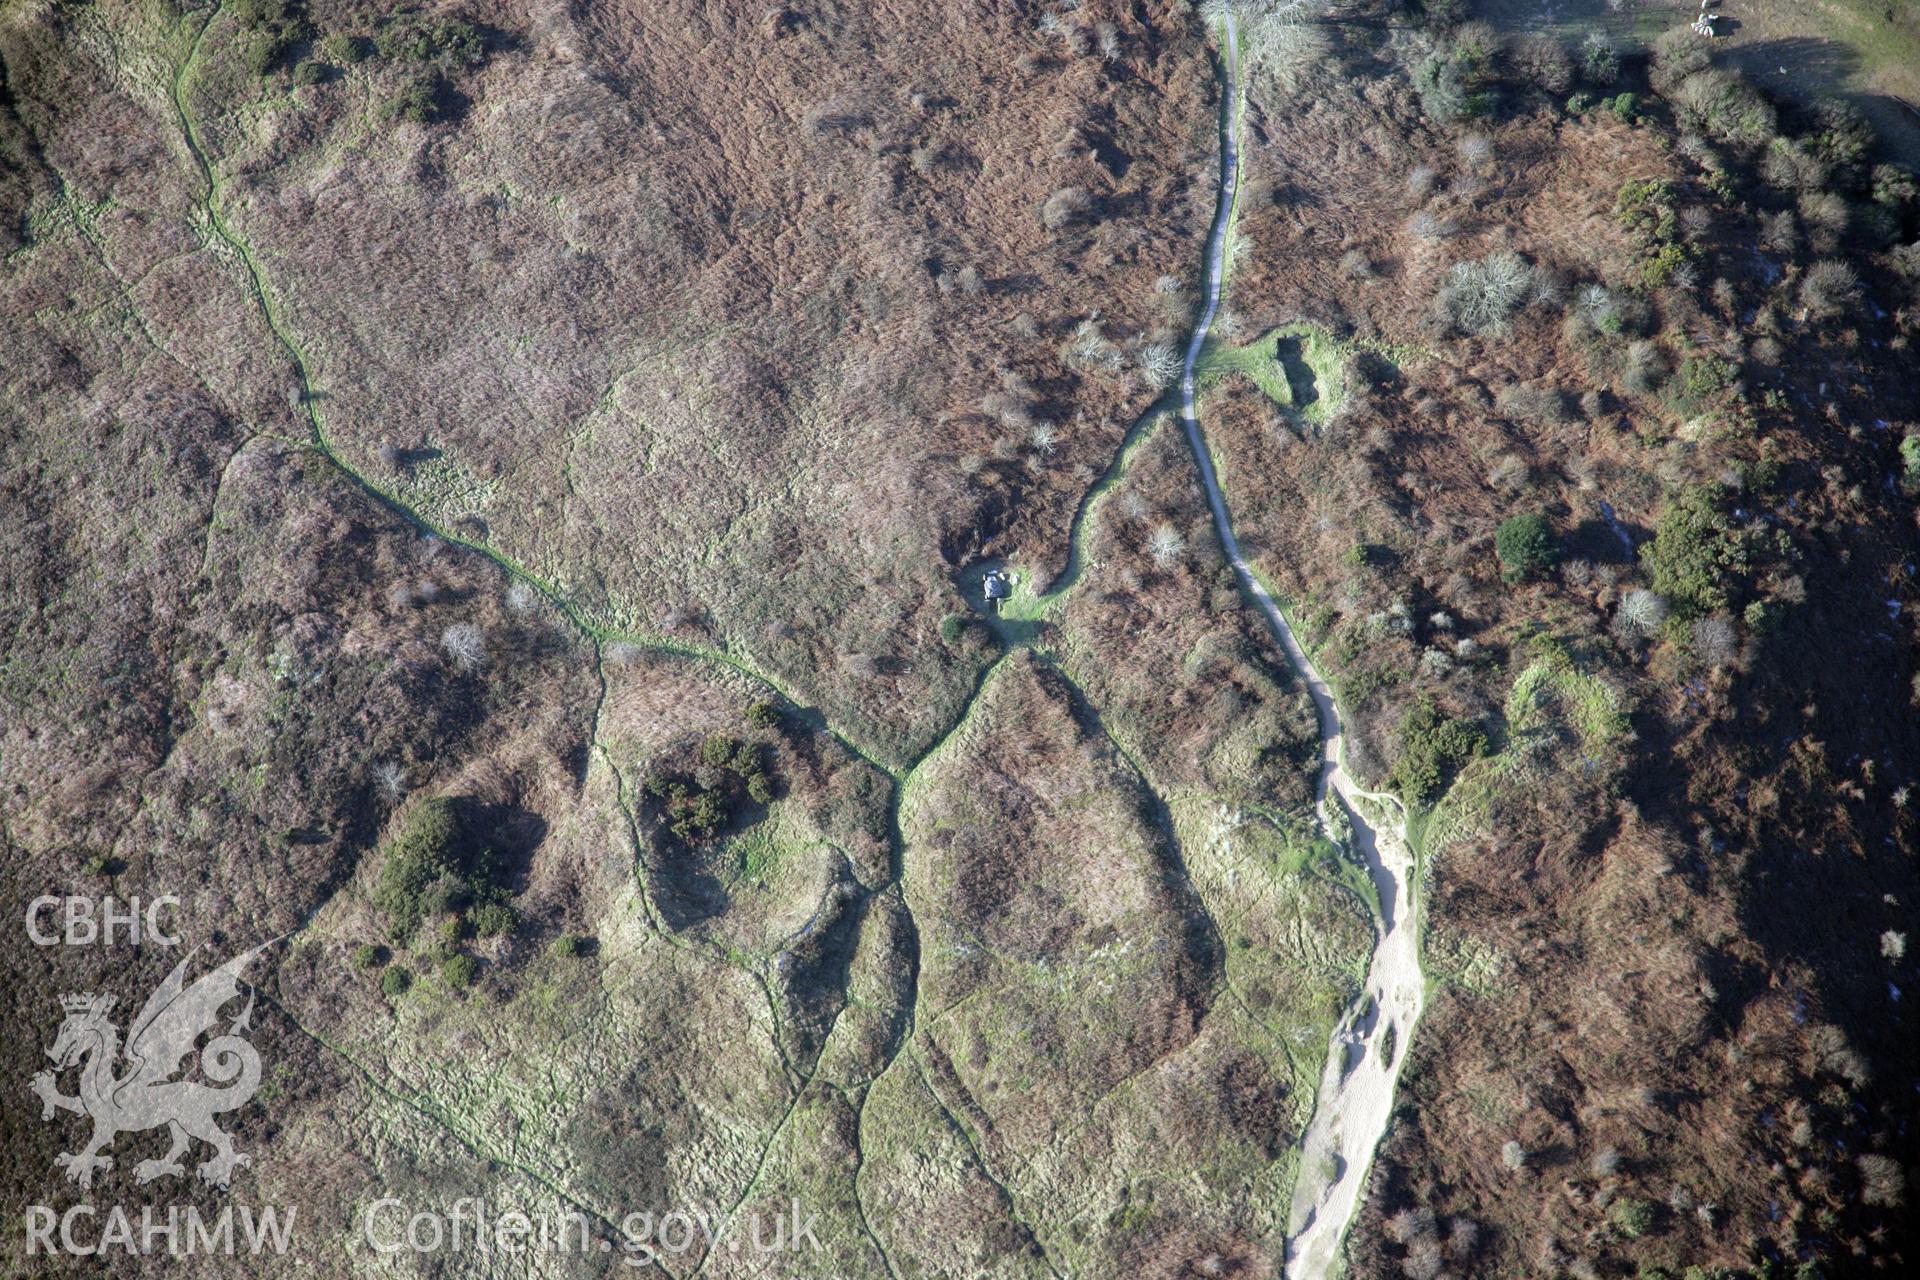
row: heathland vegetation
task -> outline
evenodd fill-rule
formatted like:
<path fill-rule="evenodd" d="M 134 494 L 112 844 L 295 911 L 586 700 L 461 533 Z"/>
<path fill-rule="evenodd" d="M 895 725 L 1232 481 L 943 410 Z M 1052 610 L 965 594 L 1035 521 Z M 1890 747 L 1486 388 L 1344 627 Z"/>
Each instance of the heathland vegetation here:
<path fill-rule="evenodd" d="M 572 5 L 537 11 L 256 0 L 198 9 L 103 0 L 9 10 L 0 101 L 0 415 L 9 444 L 0 746 L 8 892 L 174 893 L 192 940 L 287 936 L 253 1015 L 271 1054 L 249 1196 L 298 1202 L 310 1270 L 349 1254 L 369 1184 L 596 1216 L 618 1205 L 817 1206 L 831 1274 L 1272 1275 L 1299 1136 L 1334 1019 L 1359 994 L 1374 888 L 1309 820 L 1318 740 L 1310 707 L 1226 571 L 1178 431 L 1145 412 L 1177 378 L 1214 191 L 1217 100 L 1204 25 L 1188 5 Z M 1909 1258 L 1901 1139 L 1914 1123 L 1908 1039 L 1915 743 L 1917 183 L 1842 104 L 1777 102 L 1694 41 L 1501 33 L 1436 0 L 1261 26 L 1228 295 L 1202 368 L 1207 428 L 1247 551 L 1339 687 L 1351 769 L 1411 806 L 1434 992 L 1418 1035 L 1375 1041 L 1408 1062 L 1404 1097 L 1349 1246 L 1349 1275 L 1838 1275 Z M 43 1070 L 48 991 L 157 989 L 171 956 L 59 947 L 10 953 L 5 1073 Z M 4 1188 L 33 1197 L 70 1132 L 6 1108 Z M 985 613 L 980 570 L 1005 561 L 1023 572 L 1005 613 Z"/>

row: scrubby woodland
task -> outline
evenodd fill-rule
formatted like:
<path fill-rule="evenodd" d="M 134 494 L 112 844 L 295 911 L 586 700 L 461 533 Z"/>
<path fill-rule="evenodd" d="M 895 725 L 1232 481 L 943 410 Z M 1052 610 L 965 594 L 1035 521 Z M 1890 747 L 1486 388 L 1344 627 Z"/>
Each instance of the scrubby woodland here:
<path fill-rule="evenodd" d="M 1306 626 L 1350 709 L 1354 761 L 1422 804 L 1429 978 L 1439 985 L 1349 1258 L 1359 1275 L 1892 1275 L 1911 1254 L 1901 1218 L 1912 1114 L 1910 990 L 1916 749 L 1915 508 L 1920 402 L 1911 346 L 1920 328 L 1920 217 L 1910 168 L 1885 152 L 1846 102 L 1769 100 L 1682 28 L 1638 54 L 1606 41 L 1506 34 L 1435 11 L 1413 30 L 1328 32 L 1329 66 L 1253 103 L 1249 199 L 1232 301 L 1246 332 L 1309 322 L 1351 346 L 1341 403 L 1315 421 L 1283 414 L 1247 378 L 1223 382 L 1210 428 L 1244 541 Z"/>
<path fill-rule="evenodd" d="M 1222 107 L 1205 16 L 1181 0 L 992 5 L 93 3 L 0 7 L 0 410 L 5 656 L 0 661 L 0 902 L 15 921 L 40 893 L 180 897 L 179 933 L 228 954 L 282 933 L 255 1017 L 268 1081 L 236 1131 L 256 1157 L 234 1194 L 301 1205 L 301 1266 L 331 1276 L 373 1265 L 349 1247 L 369 1191 L 587 1216 L 607 1233 L 628 1210 L 817 1211 L 823 1247 L 795 1275 L 1277 1276 L 1287 1201 L 1330 1030 L 1362 992 L 1373 886 L 1311 817 L 1317 731 L 1306 695 L 1226 568 L 1168 399 L 1194 312 Z M 1596 35 L 1501 32 L 1431 3 L 1241 7 L 1250 49 L 1227 304 L 1201 365 L 1204 426 L 1244 545 L 1340 692 L 1352 769 L 1413 808 L 1433 992 L 1347 1254 L 1353 1276 L 1851 1277 L 1908 1266 L 1914 879 L 1920 451 L 1920 187 L 1844 102 L 1771 100 L 1682 32 L 1642 51 Z M 136 1008 L 176 955 L 35 947 L 6 938 L 4 1074 L 22 1082 L 43 1065 L 60 991 L 105 990 Z M 0 1207 L 47 1202 L 73 1131 L 7 1106 Z M 107 1194 L 131 1204 L 151 1136 L 122 1138 Z M 765 1260 L 695 1249 L 665 1274 L 749 1275 Z M 979 595 L 983 564 L 1016 568 L 1021 592 L 997 613 Z"/>

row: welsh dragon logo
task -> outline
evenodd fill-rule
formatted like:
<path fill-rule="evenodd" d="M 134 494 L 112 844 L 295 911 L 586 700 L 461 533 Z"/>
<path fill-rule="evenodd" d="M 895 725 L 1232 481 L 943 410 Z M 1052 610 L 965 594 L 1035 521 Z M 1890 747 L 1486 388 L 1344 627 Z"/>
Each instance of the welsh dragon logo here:
<path fill-rule="evenodd" d="M 242 969 L 273 942 L 236 956 L 187 988 L 184 977 L 193 952 L 182 960 L 146 1002 L 130 1026 L 123 1050 L 117 1027 L 108 1019 L 115 1002 L 111 995 L 65 995 L 60 1000 L 66 1016 L 48 1054 L 57 1068 L 34 1075 L 31 1088 L 43 1101 L 43 1121 L 63 1110 L 86 1116 L 94 1123 L 92 1137 L 80 1152 L 59 1155 L 56 1162 L 79 1187 L 90 1188 L 95 1172 L 113 1167 L 112 1157 L 103 1154 L 120 1134 L 167 1126 L 172 1145 L 162 1158 L 140 1161 L 134 1175 L 139 1184 L 185 1173 L 180 1160 L 194 1138 L 214 1148 L 214 1155 L 196 1167 L 201 1179 L 224 1189 L 236 1167 L 251 1163 L 213 1119 L 247 1103 L 259 1087 L 261 1066 L 257 1052 L 240 1033 L 249 1029 L 254 997 L 250 986 L 246 1006 L 227 1028 L 199 1049 L 200 1080 L 179 1079 L 203 1034 L 217 1030 L 222 1008 L 240 995 Z M 55 1074 L 81 1066 L 77 1097 L 59 1093 Z M 122 1056 L 128 1069 L 117 1074 Z"/>

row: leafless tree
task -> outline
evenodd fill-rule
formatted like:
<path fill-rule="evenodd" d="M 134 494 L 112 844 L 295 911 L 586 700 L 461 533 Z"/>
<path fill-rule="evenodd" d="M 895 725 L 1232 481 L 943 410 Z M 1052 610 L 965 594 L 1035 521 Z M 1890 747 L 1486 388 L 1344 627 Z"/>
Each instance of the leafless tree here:
<path fill-rule="evenodd" d="M 1408 230 L 1418 238 L 1426 240 L 1437 240 L 1449 237 L 1457 233 L 1458 227 L 1454 220 L 1428 210 L 1417 211 L 1408 221 Z"/>
<path fill-rule="evenodd" d="M 1668 602 L 1657 593 L 1646 589 L 1635 589 L 1627 593 L 1622 599 L 1616 612 L 1615 629 L 1622 634 L 1642 636 L 1654 634 L 1665 622 L 1669 613 Z"/>
<path fill-rule="evenodd" d="M 1163 523 L 1153 530 L 1148 539 L 1148 550 L 1158 567 L 1167 568 L 1177 562 L 1185 547 L 1184 539 L 1172 525 Z"/>
<path fill-rule="evenodd" d="M 380 762 L 373 766 L 372 775 L 378 790 L 390 802 L 395 803 L 404 798 L 408 790 L 406 770 L 396 761 L 389 760 Z"/>
<path fill-rule="evenodd" d="M 1170 343 L 1158 342 L 1147 345 L 1140 354 L 1141 375 L 1152 389 L 1162 390 L 1173 384 L 1180 374 L 1182 365 L 1179 355 Z"/>
<path fill-rule="evenodd" d="M 1435 300 L 1438 312 L 1445 321 L 1471 334 L 1505 334 L 1513 313 L 1526 298 L 1533 282 L 1533 269 L 1524 259 L 1510 251 L 1498 250 L 1483 258 L 1454 264 Z"/>
<path fill-rule="evenodd" d="M 458 668 L 463 671 L 475 671 L 485 667 L 488 657 L 482 628 L 474 622 L 463 622 L 450 625 L 442 631 L 441 639 L 443 646 Z"/>
<path fill-rule="evenodd" d="M 1738 657 L 1740 648 L 1738 631 L 1730 620 L 1722 617 L 1705 617 L 1697 620 L 1694 625 L 1693 636 L 1696 656 L 1710 667 L 1719 668 L 1731 665 Z"/>

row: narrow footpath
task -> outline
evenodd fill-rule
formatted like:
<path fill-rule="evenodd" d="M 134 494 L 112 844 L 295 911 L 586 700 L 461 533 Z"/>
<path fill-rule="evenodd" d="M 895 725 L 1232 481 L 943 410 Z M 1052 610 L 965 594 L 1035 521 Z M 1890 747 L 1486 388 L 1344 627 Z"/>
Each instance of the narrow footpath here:
<path fill-rule="evenodd" d="M 1230 12 L 1222 25 L 1223 109 L 1219 205 L 1207 246 L 1204 308 L 1186 350 L 1180 385 L 1180 414 L 1223 550 L 1244 590 L 1263 613 L 1291 664 L 1306 684 L 1316 710 L 1322 748 L 1315 795 L 1321 827 L 1330 835 L 1348 826 L 1350 850 L 1364 862 L 1380 900 L 1379 938 L 1361 997 L 1335 1028 L 1303 1149 L 1289 1216 L 1287 1277 L 1312 1280 L 1332 1274 L 1343 1236 L 1357 1209 L 1373 1154 L 1389 1123 L 1397 1079 L 1425 1000 L 1412 877 L 1414 861 L 1406 833 L 1406 813 L 1396 796 L 1362 790 L 1347 772 L 1342 759 L 1343 728 L 1332 691 L 1308 657 L 1278 605 L 1244 559 L 1196 413 L 1196 366 L 1219 308 L 1238 187 L 1239 52 L 1236 25 Z"/>

